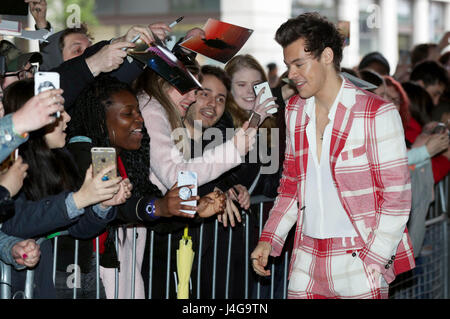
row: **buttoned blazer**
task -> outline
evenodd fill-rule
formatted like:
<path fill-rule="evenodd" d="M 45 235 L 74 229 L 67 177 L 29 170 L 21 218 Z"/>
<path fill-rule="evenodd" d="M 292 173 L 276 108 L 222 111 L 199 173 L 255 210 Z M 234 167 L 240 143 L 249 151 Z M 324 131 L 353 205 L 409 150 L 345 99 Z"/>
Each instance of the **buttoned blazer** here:
<path fill-rule="evenodd" d="M 392 282 L 397 274 L 410 270 L 415 266 L 411 242 L 406 227 L 411 207 L 411 188 L 404 134 L 400 117 L 394 105 L 385 101 L 371 93 L 358 88 L 345 79 L 344 88 L 337 107 L 332 132 L 330 151 L 330 165 L 334 182 L 341 202 L 358 234 L 366 244 L 357 254 L 365 264 L 376 268 L 384 277 L 388 283 Z M 269 242 L 272 246 L 271 256 L 279 256 L 289 231 L 296 223 L 296 232 L 290 268 L 290 275 L 296 260 L 296 250 L 299 246 L 302 233 L 306 171 L 308 162 L 308 142 L 305 129 L 310 119 L 304 111 L 306 101 L 297 95 L 290 99 L 286 111 L 286 150 L 282 176 L 276 200 L 261 235 L 260 240 Z"/>

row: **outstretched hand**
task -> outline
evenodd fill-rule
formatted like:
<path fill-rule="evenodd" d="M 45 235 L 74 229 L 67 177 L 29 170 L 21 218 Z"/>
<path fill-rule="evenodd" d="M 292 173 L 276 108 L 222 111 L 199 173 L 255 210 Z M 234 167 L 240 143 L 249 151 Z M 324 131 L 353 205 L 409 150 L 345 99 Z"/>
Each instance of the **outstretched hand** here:
<path fill-rule="evenodd" d="M 197 212 L 201 218 L 206 218 L 212 216 L 216 214 L 222 214 L 226 206 L 226 198 L 225 194 L 220 191 L 214 191 L 200 198 L 197 207 Z"/>

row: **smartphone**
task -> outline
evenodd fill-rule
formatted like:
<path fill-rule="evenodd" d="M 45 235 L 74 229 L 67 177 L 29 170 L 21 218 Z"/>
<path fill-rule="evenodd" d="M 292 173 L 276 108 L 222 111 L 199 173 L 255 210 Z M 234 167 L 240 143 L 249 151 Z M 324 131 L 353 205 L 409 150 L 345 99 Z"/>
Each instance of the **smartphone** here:
<path fill-rule="evenodd" d="M 178 187 L 192 185 L 194 185 L 194 188 L 191 188 L 191 196 L 197 196 L 197 173 L 192 171 L 180 171 L 178 174 Z M 197 202 L 198 201 L 194 200 L 192 201 L 188 201 L 182 202 L 182 204 L 192 206 L 197 206 Z M 193 211 L 186 210 L 182 210 L 180 211 L 186 213 L 190 214 L 194 214 L 197 212 Z"/>
<path fill-rule="evenodd" d="M 260 115 L 255 112 L 252 112 L 252 113 L 249 120 L 249 127 L 254 128 L 258 128 L 261 117 Z"/>
<path fill-rule="evenodd" d="M 116 149 L 115 148 L 109 147 L 92 147 L 91 150 L 92 161 L 93 171 L 93 177 L 99 174 L 102 169 L 112 164 L 115 165 L 113 169 L 103 176 L 103 180 L 109 180 L 117 177 Z"/>
<path fill-rule="evenodd" d="M 436 127 L 433 129 L 432 134 L 441 134 L 447 131 L 447 126 L 443 123 L 438 123 Z M 449 134 L 450 136 L 450 131 Z"/>
<path fill-rule="evenodd" d="M 42 92 L 53 89 L 59 89 L 60 87 L 60 77 L 59 73 L 55 72 L 37 72 L 35 75 L 34 79 L 35 83 L 34 90 L 35 95 L 37 95 Z M 60 112 L 59 111 L 51 115 L 57 118 L 61 117 L 60 116 Z"/>
<path fill-rule="evenodd" d="M 267 81 L 262 83 L 254 85 L 254 90 L 256 97 L 264 87 L 264 89 L 265 89 L 260 99 L 260 103 L 262 103 L 268 99 L 273 97 L 271 91 L 270 87 Z M 277 108 L 275 107 L 270 109 L 265 113 L 273 114 L 277 112 Z M 272 102 L 268 105 L 275 104 L 275 102 L 274 102 Z"/>

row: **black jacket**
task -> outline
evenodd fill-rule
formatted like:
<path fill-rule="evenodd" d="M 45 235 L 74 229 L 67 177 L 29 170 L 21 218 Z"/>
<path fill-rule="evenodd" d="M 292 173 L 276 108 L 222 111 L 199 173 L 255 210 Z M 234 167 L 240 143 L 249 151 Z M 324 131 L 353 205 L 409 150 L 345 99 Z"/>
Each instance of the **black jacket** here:
<path fill-rule="evenodd" d="M 46 197 L 38 201 L 28 201 L 22 193 L 15 201 L 15 215 L 3 223 L 2 229 L 6 234 L 22 238 L 39 238 L 61 230 L 68 230 L 71 236 L 78 238 L 92 238 L 99 234 L 105 227 L 108 222 L 115 218 L 115 209 L 112 209 L 108 214 L 107 218 L 101 219 L 95 214 L 91 207 L 85 208 L 85 213 L 80 217 L 73 219 L 69 218 L 66 207 L 65 200 L 70 192 L 66 191 L 53 196 Z M 56 298 L 52 277 L 53 261 L 53 255 L 51 242 L 47 240 L 41 244 L 40 248 L 41 252 L 40 260 L 35 269 L 35 289 L 34 294 L 35 298 Z M 26 272 L 12 270 L 12 280 L 13 292 L 22 290 L 24 286 Z"/>

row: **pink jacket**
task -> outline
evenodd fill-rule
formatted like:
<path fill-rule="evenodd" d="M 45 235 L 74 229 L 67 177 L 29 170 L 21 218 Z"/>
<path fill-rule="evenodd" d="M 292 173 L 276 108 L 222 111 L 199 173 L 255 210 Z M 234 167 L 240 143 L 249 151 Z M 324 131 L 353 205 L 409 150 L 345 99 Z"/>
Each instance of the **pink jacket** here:
<path fill-rule="evenodd" d="M 182 155 L 174 143 L 171 137 L 172 132 L 166 111 L 156 99 L 149 99 L 149 95 L 142 94 L 138 96 L 140 108 L 150 139 L 150 180 L 164 193 L 176 183 L 179 170 L 196 171 L 198 179 L 198 186 L 209 182 L 215 179 L 227 171 L 241 164 L 241 159 L 232 139 L 214 148 L 203 152 L 203 157 L 198 157 L 188 161 L 184 160 Z"/>
<path fill-rule="evenodd" d="M 387 103 L 370 93 L 359 89 L 345 79 L 344 90 L 336 112 L 330 150 L 330 163 L 334 180 L 339 194 L 340 200 L 359 236 L 363 239 L 365 245 L 358 255 L 366 265 L 376 266 L 388 283 L 392 282 L 396 275 L 414 268 L 415 264 L 411 243 L 406 228 L 411 206 L 411 186 L 401 119 L 393 104 Z M 296 261 L 296 253 L 302 234 L 303 211 L 308 152 L 308 142 L 306 136 L 306 128 L 309 118 L 304 111 L 306 101 L 295 95 L 289 102 L 286 111 L 286 155 L 277 198 L 259 240 L 269 242 L 273 247 L 271 255 L 279 256 L 286 237 L 292 226 L 296 223 L 296 233 L 290 268 L 290 274 Z M 296 132 L 290 130 L 294 123 Z"/>

